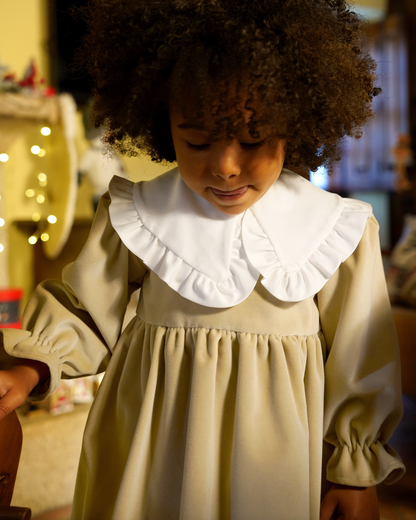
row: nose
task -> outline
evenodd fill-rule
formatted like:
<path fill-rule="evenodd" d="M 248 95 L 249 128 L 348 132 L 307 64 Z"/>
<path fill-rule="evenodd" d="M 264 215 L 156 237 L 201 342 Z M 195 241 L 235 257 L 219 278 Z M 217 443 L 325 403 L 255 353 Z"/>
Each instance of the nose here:
<path fill-rule="evenodd" d="M 241 173 L 240 161 L 238 143 L 234 142 L 230 144 L 220 143 L 215 143 L 215 152 L 213 155 L 213 160 L 211 166 L 211 170 L 212 174 L 225 180 L 237 176 Z"/>

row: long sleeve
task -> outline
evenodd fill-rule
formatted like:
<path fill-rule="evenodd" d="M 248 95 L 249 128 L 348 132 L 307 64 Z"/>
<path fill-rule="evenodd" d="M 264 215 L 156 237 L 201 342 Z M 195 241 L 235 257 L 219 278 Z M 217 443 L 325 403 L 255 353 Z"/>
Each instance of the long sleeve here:
<path fill-rule="evenodd" d="M 399 456 L 386 443 L 400 420 L 402 413 L 399 354 L 397 339 L 385 282 L 378 236 L 378 224 L 372 216 L 368 221 L 361 241 L 355 252 L 346 260 L 318 294 L 318 302 L 322 331 L 326 340 L 324 440 L 333 445 L 334 449 L 327 466 L 327 480 L 339 484 L 367 487 L 381 482 L 392 483 L 403 475 L 404 467 Z"/>
<path fill-rule="evenodd" d="M 138 288 L 147 270 L 140 260 L 125 247 L 111 225 L 108 214 L 109 196 L 105 195 L 101 201 L 88 240 L 76 261 L 65 268 L 63 272 L 62 281 L 49 280 L 40 284 L 33 293 L 23 314 L 22 330 L 12 329 L 0 329 L 0 364 L 3 369 L 13 362 L 13 357 L 37 360 L 44 362 L 49 366 L 51 377 L 47 388 L 36 388 L 31 395 L 32 399 L 42 399 L 55 389 L 61 378 L 70 378 L 98 373 L 105 370 L 113 349 L 120 335 L 124 315 L 131 293 Z"/>

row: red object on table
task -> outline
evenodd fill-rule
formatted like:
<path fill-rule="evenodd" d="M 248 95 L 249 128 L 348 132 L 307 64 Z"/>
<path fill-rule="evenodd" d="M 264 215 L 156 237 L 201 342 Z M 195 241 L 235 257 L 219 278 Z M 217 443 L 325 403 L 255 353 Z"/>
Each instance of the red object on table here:
<path fill-rule="evenodd" d="M 20 305 L 24 290 L 16 288 L 11 288 L 9 289 L 0 289 L 0 328 L 21 328 Z"/>

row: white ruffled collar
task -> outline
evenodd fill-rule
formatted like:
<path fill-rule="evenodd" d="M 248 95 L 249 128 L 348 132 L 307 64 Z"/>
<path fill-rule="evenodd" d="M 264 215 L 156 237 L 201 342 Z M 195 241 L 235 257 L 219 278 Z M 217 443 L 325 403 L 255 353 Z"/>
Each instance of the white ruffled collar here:
<path fill-rule="evenodd" d="M 174 290 L 187 299 L 207 307 L 224 308 L 234 306 L 247 298 L 262 275 L 261 282 L 270 293 L 280 300 L 291 302 L 301 301 L 317 293 L 335 272 L 341 263 L 352 254 L 361 239 L 366 223 L 372 212 L 371 206 L 361 201 L 346 199 L 320 189 L 298 175 L 284 169 L 276 182 L 257 203 L 240 215 L 225 215 L 186 186 L 177 168 L 151 181 L 135 183 L 115 176 L 110 184 L 110 218 L 113 226 L 125 245 Z"/>

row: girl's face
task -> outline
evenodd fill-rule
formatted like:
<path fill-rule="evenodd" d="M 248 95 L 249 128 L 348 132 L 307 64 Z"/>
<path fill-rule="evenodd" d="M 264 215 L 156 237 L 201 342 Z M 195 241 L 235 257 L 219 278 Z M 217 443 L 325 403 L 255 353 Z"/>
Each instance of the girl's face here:
<path fill-rule="evenodd" d="M 258 139 L 253 139 L 249 134 L 248 129 L 230 144 L 223 141 L 211 142 L 209 138 L 209 131 L 203 126 L 186 123 L 180 111 L 170 110 L 170 117 L 171 129 L 179 170 L 182 178 L 187 186 L 222 212 L 231 215 L 242 213 L 260 199 L 279 177 L 283 166 L 285 155 L 285 140 L 279 141 L 276 147 L 272 148 L 266 141 L 266 136 L 262 136 Z"/>

